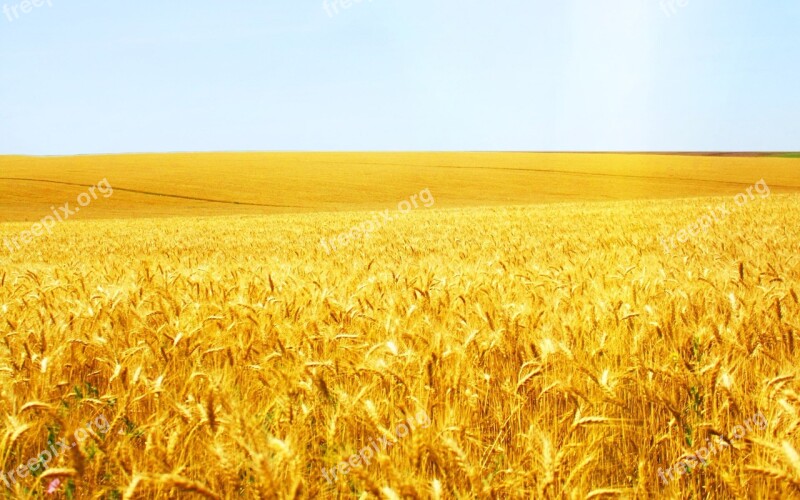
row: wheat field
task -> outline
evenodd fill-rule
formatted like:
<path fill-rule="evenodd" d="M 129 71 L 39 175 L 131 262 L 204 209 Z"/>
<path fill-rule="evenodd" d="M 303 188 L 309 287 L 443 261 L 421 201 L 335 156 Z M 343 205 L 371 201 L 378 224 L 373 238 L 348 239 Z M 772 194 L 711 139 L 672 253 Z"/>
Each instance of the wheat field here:
<path fill-rule="evenodd" d="M 85 219 L 279 214 L 382 210 L 427 187 L 436 195 L 436 207 L 453 208 L 642 199 L 668 199 L 730 195 L 764 177 L 776 194 L 800 192 L 800 178 L 796 158 L 772 157 L 683 156 L 642 154 L 446 153 L 186 153 L 56 157 L 0 156 L 0 222 L 33 221 L 50 211 L 49 206 L 74 199 L 79 190 L 106 177 L 115 188 L 115 195 L 79 215 Z"/>
<path fill-rule="evenodd" d="M 641 158 L 607 160 L 606 171 L 596 157 L 558 158 L 557 172 L 539 172 L 536 181 L 516 177 L 546 160 L 504 157 L 506 171 L 431 172 L 390 165 L 421 159 L 384 157 L 380 167 L 356 166 L 330 181 L 336 185 L 295 191 L 315 162 L 296 158 L 277 181 L 245 169 L 239 179 L 204 171 L 195 179 L 157 181 L 155 166 L 134 172 L 120 165 L 132 159 L 2 159 L 4 177 L 73 182 L 35 189 L 36 181 L 6 181 L 0 188 L 6 210 L 0 240 L 26 230 L 60 200 L 70 200 L 85 186 L 106 176 L 117 190 L 33 244 L 0 256 L 0 376 L 2 491 L 6 498 L 688 498 L 800 498 L 800 389 L 797 352 L 800 348 L 800 180 L 796 160 L 654 157 L 648 172 L 622 179 Z M 771 196 L 757 199 L 667 253 L 663 242 L 762 177 L 771 183 Z M 330 253 L 319 241 L 342 234 L 425 187 L 437 204 L 415 209 Z M 147 192 L 195 193 L 196 198 L 249 201 L 247 206 L 176 198 L 151 200 Z M 269 207 L 263 186 L 272 183 L 282 208 Z M 352 186 L 382 180 L 372 197 Z M 539 191 L 548 191 L 547 203 L 534 205 Z M 449 158 L 463 166 L 481 158 Z M 730 171 L 714 170 L 727 160 Z"/>

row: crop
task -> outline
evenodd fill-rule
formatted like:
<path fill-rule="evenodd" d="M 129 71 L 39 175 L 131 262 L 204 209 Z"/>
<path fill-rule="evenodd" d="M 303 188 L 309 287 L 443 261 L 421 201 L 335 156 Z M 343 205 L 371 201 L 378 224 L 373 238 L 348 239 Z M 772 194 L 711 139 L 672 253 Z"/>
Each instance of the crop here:
<path fill-rule="evenodd" d="M 363 212 L 69 221 L 40 241 L 0 260 L 0 419 L 0 463 L 6 473 L 35 456 L 54 439 L 71 434 L 102 414 L 110 424 L 39 470 L 0 490 L 10 497 L 39 497 L 57 479 L 57 494 L 69 498 L 253 498 L 320 497 L 547 498 L 756 497 L 800 496 L 798 351 L 800 347 L 800 196 L 776 194 L 739 212 L 666 255 L 657 237 L 683 228 L 724 198 L 551 204 L 544 206 L 444 208 L 437 208 L 414 211 L 332 255 L 317 243 L 363 221 Z M 657 473 L 715 436 L 732 441 L 731 448 L 665 486 Z M 331 483 L 322 474 L 381 438 L 396 441 Z M 768 425 L 734 441 L 730 430 L 760 410 Z M 431 420 L 398 440 L 395 429 L 422 412 Z M 0 224 L 0 236 L 19 232 L 26 223 Z"/>
<path fill-rule="evenodd" d="M 0 156 L 0 222 L 33 221 L 52 213 L 51 206 L 60 206 L 104 178 L 114 187 L 114 196 L 79 213 L 78 219 L 255 215 L 349 211 L 385 211 L 427 187 L 435 195 L 437 207 L 501 206 L 568 202 L 732 196 L 763 177 L 776 195 L 800 191 L 796 158 L 754 157 L 689 156 L 638 154 L 508 153 L 458 153 L 216 153 L 93 155 L 66 157 Z"/>

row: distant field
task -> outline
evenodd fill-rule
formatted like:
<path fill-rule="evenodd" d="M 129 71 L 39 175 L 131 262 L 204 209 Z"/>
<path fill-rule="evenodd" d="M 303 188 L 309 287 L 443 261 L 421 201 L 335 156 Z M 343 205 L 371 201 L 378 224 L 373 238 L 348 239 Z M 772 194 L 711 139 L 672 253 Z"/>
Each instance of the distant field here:
<path fill-rule="evenodd" d="M 649 199 L 728 195 L 763 178 L 776 193 L 800 192 L 800 163 L 793 158 L 647 154 L 419 153 L 217 153 L 56 157 L 0 156 L 0 221 L 34 221 L 51 212 L 50 208 L 72 200 L 87 187 L 106 177 L 116 191 L 111 198 L 94 203 L 75 218 L 117 218 L 288 213 L 371 210 L 387 208 L 426 187 L 434 193 L 439 208 L 533 204 L 572 201 Z"/>

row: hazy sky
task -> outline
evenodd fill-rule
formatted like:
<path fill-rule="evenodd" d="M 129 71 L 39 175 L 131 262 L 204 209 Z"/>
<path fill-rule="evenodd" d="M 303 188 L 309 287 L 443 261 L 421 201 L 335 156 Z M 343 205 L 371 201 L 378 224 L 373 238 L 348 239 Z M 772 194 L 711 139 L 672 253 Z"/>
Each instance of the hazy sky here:
<path fill-rule="evenodd" d="M 0 1 L 0 154 L 64 154 L 113 152 L 243 150 L 800 150 L 800 2 L 793 0 L 675 0 L 674 12 L 659 0 L 352 0 L 349 9 L 328 0 L 330 16 L 320 0 L 35 0 L 43 6 L 22 9 L 21 0 Z"/>

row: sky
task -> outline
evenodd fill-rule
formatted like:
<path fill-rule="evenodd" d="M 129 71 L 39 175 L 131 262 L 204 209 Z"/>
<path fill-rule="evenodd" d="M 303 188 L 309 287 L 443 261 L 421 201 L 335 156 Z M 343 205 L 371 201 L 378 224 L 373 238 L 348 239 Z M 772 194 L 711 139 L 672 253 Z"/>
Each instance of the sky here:
<path fill-rule="evenodd" d="M 800 151 L 800 4 L 797 0 L 361 0 L 34 0 L 0 0 L 0 154 L 58 155 L 137 152 L 222 151 Z"/>

